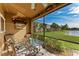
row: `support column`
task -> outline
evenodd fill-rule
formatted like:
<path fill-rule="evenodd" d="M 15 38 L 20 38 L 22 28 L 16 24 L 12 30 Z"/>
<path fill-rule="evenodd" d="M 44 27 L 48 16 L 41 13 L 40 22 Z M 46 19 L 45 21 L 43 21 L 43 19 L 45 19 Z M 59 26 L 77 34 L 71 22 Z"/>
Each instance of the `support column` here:
<path fill-rule="evenodd" d="M 31 35 L 31 20 L 29 19 L 26 26 L 26 29 L 27 41 Z"/>
<path fill-rule="evenodd" d="M 26 31 L 27 29 L 27 34 L 31 34 L 31 20 L 28 20 L 27 26 Z"/>

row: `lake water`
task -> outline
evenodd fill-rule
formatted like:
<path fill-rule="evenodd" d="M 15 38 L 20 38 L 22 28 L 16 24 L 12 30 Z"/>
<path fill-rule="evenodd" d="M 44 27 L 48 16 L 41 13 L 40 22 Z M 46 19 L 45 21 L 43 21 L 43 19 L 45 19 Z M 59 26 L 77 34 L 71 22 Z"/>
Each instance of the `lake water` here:
<path fill-rule="evenodd" d="M 79 36 L 79 31 L 77 30 L 72 30 L 74 31 L 69 31 L 65 34 L 72 36 Z"/>

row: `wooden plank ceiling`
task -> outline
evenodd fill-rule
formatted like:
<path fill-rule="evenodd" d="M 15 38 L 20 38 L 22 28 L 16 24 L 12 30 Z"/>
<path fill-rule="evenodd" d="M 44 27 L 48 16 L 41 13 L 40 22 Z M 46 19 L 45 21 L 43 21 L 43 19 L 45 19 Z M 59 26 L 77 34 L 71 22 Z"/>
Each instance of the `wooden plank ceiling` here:
<path fill-rule="evenodd" d="M 19 17 L 23 18 L 27 19 L 25 18 L 30 19 L 36 19 L 48 14 L 57 10 L 58 9 L 59 9 L 67 5 L 70 5 L 67 3 L 55 3 L 47 4 L 47 5 L 45 8 L 44 5 L 40 3 L 36 4 L 35 5 L 35 9 L 32 9 L 32 3 L 19 3 L 13 4 L 15 3 L 8 3 L 10 4 L 6 3 L 4 4 L 0 4 L 0 12 L 1 10 L 5 18 L 8 17 L 15 18 Z"/>

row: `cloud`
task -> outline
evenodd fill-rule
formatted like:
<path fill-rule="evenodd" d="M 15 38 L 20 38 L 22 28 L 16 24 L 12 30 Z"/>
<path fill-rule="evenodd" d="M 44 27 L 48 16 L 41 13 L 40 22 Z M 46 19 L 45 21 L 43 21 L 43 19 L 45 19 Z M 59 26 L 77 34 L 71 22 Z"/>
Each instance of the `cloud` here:
<path fill-rule="evenodd" d="M 67 25 L 71 28 L 75 27 L 78 28 L 79 28 L 79 23 L 70 23 Z"/>
<path fill-rule="evenodd" d="M 79 14 L 79 6 L 75 7 L 70 8 L 70 12 L 69 13 L 73 14 L 74 13 Z"/>
<path fill-rule="evenodd" d="M 72 28 L 74 27 L 79 28 L 79 21 L 74 19 L 75 20 L 69 21 L 71 22 L 67 22 L 64 24 L 68 24 L 69 27 Z"/>

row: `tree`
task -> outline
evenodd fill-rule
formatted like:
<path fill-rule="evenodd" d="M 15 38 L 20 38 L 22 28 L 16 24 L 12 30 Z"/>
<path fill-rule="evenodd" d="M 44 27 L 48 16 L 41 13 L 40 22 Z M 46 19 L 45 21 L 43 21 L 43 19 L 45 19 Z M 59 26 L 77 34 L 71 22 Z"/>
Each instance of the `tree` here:
<path fill-rule="evenodd" d="M 66 24 L 61 27 L 63 31 L 64 30 L 68 30 L 69 28 L 67 24 Z"/>
<path fill-rule="evenodd" d="M 53 30 L 60 30 L 61 29 L 59 25 L 55 23 L 52 23 L 51 28 Z"/>

